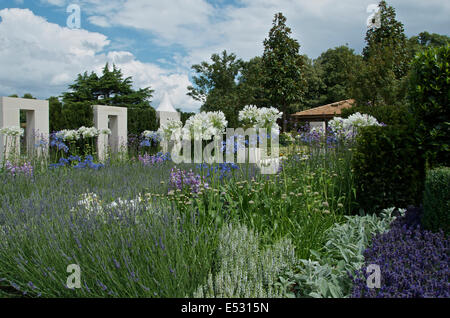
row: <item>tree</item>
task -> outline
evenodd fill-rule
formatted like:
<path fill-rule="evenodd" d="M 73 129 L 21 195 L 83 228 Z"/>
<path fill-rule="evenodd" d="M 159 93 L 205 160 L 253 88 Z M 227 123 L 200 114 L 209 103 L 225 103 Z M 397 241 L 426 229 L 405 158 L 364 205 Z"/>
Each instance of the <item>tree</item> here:
<path fill-rule="evenodd" d="M 419 34 L 419 35 L 411 37 L 408 41 L 408 48 L 410 57 L 414 59 L 415 55 L 421 51 L 430 47 L 438 47 L 443 46 L 450 43 L 450 37 L 434 33 L 431 34 L 425 31 Z"/>
<path fill-rule="evenodd" d="M 373 106 L 382 105 L 389 105 L 402 104 L 405 98 L 405 94 L 403 90 L 403 80 L 396 80 L 396 76 L 389 64 L 389 60 L 393 58 L 392 50 L 386 49 L 382 49 L 383 54 L 375 54 L 369 58 L 369 60 L 361 65 L 359 71 L 354 78 L 352 82 L 352 95 L 357 102 L 358 105 L 369 105 Z"/>
<path fill-rule="evenodd" d="M 90 75 L 86 72 L 78 75 L 74 83 L 69 86 L 70 91 L 63 93 L 62 117 L 65 119 L 64 128 L 73 129 L 82 126 L 93 126 L 93 120 L 92 105 L 108 105 L 128 108 L 128 121 L 129 131 L 133 133 L 138 134 L 147 129 L 155 129 L 156 115 L 155 110 L 151 107 L 150 102 L 154 91 L 150 87 L 137 90 L 132 89 L 133 83 L 131 77 L 124 78 L 122 72 L 114 65 L 111 71 L 107 62 L 100 77 L 92 71 Z"/>
<path fill-rule="evenodd" d="M 189 86 L 187 95 L 190 96 L 196 100 L 201 102 L 206 103 L 209 95 L 213 90 L 219 90 L 227 94 L 237 87 L 236 80 L 242 67 L 242 60 L 237 58 L 234 53 L 228 54 L 225 49 L 221 54 L 213 54 L 211 57 L 212 63 L 210 64 L 205 61 L 200 64 L 193 65 L 192 68 L 198 75 L 193 77 L 194 86 Z"/>
<path fill-rule="evenodd" d="M 320 74 L 321 81 L 323 84 L 322 89 L 318 89 L 321 95 L 319 99 L 322 105 L 331 103 L 352 98 L 352 87 L 351 83 L 356 73 L 360 68 L 362 61 L 361 56 L 355 54 L 353 49 L 351 49 L 347 46 L 342 46 L 330 49 L 320 55 L 314 62 L 314 68 L 319 70 L 315 72 Z"/>
<path fill-rule="evenodd" d="M 27 99 L 36 99 L 33 95 L 29 93 L 25 93 L 22 98 Z"/>
<path fill-rule="evenodd" d="M 234 53 L 228 54 L 226 50 L 220 55 L 215 53 L 211 57 L 212 63 L 204 62 L 192 66 L 192 68 L 198 75 L 193 77 L 194 86 L 188 86 L 188 95 L 198 101 L 202 102 L 201 111 L 222 111 L 225 115 L 229 123 L 229 127 L 237 127 L 238 122 L 237 119 L 239 108 L 239 96 L 237 90 L 238 83 L 238 78 L 243 66 L 243 61 L 237 58 Z"/>
<path fill-rule="evenodd" d="M 62 93 L 64 101 L 80 102 L 89 101 L 102 105 L 110 105 L 123 107 L 144 106 L 150 106 L 150 101 L 154 91 L 149 88 L 140 89 L 136 91 L 132 88 L 132 81 L 131 77 L 123 78 L 122 72 L 114 64 L 112 72 L 109 69 L 109 65 L 107 62 L 100 77 L 93 71 L 89 76 L 86 71 L 83 75 L 79 74 L 74 84 L 70 85 L 71 92 Z"/>
<path fill-rule="evenodd" d="M 387 105 L 397 105 L 405 103 L 407 86 L 406 78 L 409 68 L 409 62 L 410 58 L 407 47 L 406 37 L 404 34 L 403 24 L 396 20 L 395 9 L 387 4 L 384 0 L 379 3 L 381 22 L 381 27 L 369 29 L 366 34 L 366 46 L 363 50 L 363 54 L 364 64 L 360 65 L 360 70 L 354 78 L 352 85 L 352 94 L 358 104 L 369 104 L 374 106 L 382 104 Z"/>
<path fill-rule="evenodd" d="M 304 76 L 306 81 L 306 85 L 305 94 L 303 98 L 302 103 L 297 103 L 293 105 L 292 111 L 295 112 L 316 107 L 324 104 L 328 98 L 324 95 L 326 92 L 326 86 L 323 80 L 324 76 L 324 72 L 320 65 L 321 64 L 316 63 L 306 55 L 304 55 L 305 59 Z"/>
<path fill-rule="evenodd" d="M 267 98 L 267 94 L 264 86 L 266 75 L 262 58 L 260 57 L 255 57 L 250 60 L 243 62 L 241 73 L 240 78 L 239 76 L 238 91 L 241 109 L 247 105 L 255 105 L 259 107 L 267 107 L 270 105 L 270 101 Z"/>
<path fill-rule="evenodd" d="M 269 33 L 269 37 L 264 40 L 264 53 L 262 58 L 264 67 L 266 74 L 264 85 L 269 101 L 283 113 L 283 129 L 286 130 L 289 107 L 292 104 L 301 102 L 305 92 L 306 81 L 303 74 L 305 66 L 305 61 L 303 56 L 299 54 L 299 50 L 300 46 L 297 40 L 290 37 L 291 29 L 286 26 L 286 19 L 282 13 L 277 13 L 273 21 L 273 26 Z"/>
<path fill-rule="evenodd" d="M 409 58 L 407 50 L 407 39 L 404 33 L 404 28 L 402 23 L 396 20 L 396 13 L 394 7 L 386 5 L 388 4 L 384 0 L 379 2 L 379 10 L 381 21 L 380 27 L 367 29 L 365 40 L 366 44 L 363 50 L 363 57 L 366 62 L 370 61 L 371 58 L 384 54 L 385 50 L 389 50 L 389 54 L 386 58 L 387 66 L 392 69 L 397 79 L 404 77 L 407 73 L 408 70 Z"/>

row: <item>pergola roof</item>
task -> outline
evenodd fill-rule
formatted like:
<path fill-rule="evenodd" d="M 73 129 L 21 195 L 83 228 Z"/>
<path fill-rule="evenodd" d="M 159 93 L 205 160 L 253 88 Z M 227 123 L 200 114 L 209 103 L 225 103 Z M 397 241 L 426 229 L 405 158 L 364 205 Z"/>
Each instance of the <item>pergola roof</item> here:
<path fill-rule="evenodd" d="M 296 113 L 290 116 L 298 120 L 329 120 L 341 114 L 343 109 L 350 108 L 354 105 L 355 101 L 354 99 L 350 99 L 341 101 L 326 105 L 311 109 Z"/>

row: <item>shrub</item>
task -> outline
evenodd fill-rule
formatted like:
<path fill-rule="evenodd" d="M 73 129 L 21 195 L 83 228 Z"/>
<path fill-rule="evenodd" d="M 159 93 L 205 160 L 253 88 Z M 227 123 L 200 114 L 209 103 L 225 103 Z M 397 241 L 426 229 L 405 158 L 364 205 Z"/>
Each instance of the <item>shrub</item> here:
<path fill-rule="evenodd" d="M 219 237 L 219 245 L 217 254 L 219 271 L 215 274 L 210 273 L 207 284 L 198 288 L 194 296 L 198 298 L 274 298 L 284 297 L 284 289 L 277 283 L 280 273 L 287 270 L 287 268 L 295 263 L 295 255 L 294 248 L 290 240 L 283 240 L 277 243 L 273 246 L 261 251 L 260 247 L 260 240 L 258 235 L 243 225 L 232 225 L 230 224 L 223 227 Z"/>
<path fill-rule="evenodd" d="M 318 252 L 312 251 L 317 261 L 307 260 L 300 260 L 300 264 L 297 269 L 298 273 L 290 276 L 288 280 L 293 282 L 296 297 L 312 297 L 317 298 L 326 297 L 341 298 L 350 296 L 352 288 L 352 281 L 348 273 L 353 273 L 361 268 L 364 264 L 364 258 L 363 253 L 371 241 L 373 235 L 386 232 L 395 218 L 393 215 L 395 209 L 391 208 L 382 212 L 380 217 L 375 215 L 357 216 L 346 217 L 346 222 L 342 224 L 336 224 L 326 232 L 327 237 L 327 241 L 322 250 Z"/>
<path fill-rule="evenodd" d="M 364 297 L 391 298 L 395 297 L 406 298 L 450 297 L 450 276 L 449 265 L 450 240 L 446 238 L 443 232 L 434 233 L 421 229 L 418 223 L 411 222 L 411 219 L 419 219 L 415 217 L 411 218 L 408 214 L 414 214 L 419 213 L 418 209 L 410 209 L 405 216 L 394 221 L 389 232 L 376 236 L 371 247 L 364 252 L 365 265 L 357 274 L 354 280 L 354 286 L 352 296 L 357 298 Z M 381 270 L 381 288 L 370 289 L 367 285 L 367 267 L 371 264 L 379 265 Z"/>
<path fill-rule="evenodd" d="M 429 171 L 425 182 L 424 201 L 424 214 L 422 222 L 424 227 L 429 230 L 435 231 L 442 229 L 446 234 L 450 234 L 450 168 L 446 167 Z"/>
<path fill-rule="evenodd" d="M 449 146 L 450 134 L 450 109 L 449 105 L 450 77 L 450 45 L 435 48 L 430 48 L 418 54 L 412 64 L 410 83 L 409 97 L 411 102 L 411 108 L 417 123 L 417 135 L 420 142 L 420 146 L 423 150 L 429 163 L 432 167 L 450 162 L 450 150 Z"/>
<path fill-rule="evenodd" d="M 352 160 L 356 189 L 356 200 L 361 208 L 368 212 L 380 210 L 393 206 L 404 208 L 411 204 L 419 204 L 421 201 L 423 185 L 424 165 L 417 147 L 416 141 L 410 129 L 404 126 L 389 126 L 385 127 L 369 127 L 363 128 L 357 138 L 357 146 Z"/>
<path fill-rule="evenodd" d="M 158 122 L 155 109 L 151 107 L 128 107 L 128 133 L 133 134 L 139 135 L 143 132 L 147 130 L 156 131 L 158 128 Z"/>
<path fill-rule="evenodd" d="M 94 102 L 85 101 L 81 102 L 74 102 L 70 101 L 63 104 L 61 112 L 62 120 L 60 123 L 60 128 L 69 129 L 77 129 L 82 126 L 86 127 L 90 127 L 94 126 L 93 116 L 94 118 L 93 109 Z"/>

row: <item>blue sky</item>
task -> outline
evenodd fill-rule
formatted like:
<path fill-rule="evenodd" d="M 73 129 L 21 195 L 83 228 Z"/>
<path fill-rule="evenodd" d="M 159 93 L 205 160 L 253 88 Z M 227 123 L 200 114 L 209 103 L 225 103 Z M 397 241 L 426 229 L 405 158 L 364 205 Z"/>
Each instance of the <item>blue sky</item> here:
<path fill-rule="evenodd" d="M 368 5 L 378 2 L 373 0 L 163 0 L 37 0 L 33 1 L 13 0 L 1 0 L 0 6 L 0 95 L 21 94 L 29 92 L 40 98 L 60 95 L 75 78 L 77 74 L 86 71 L 99 71 L 106 62 L 115 62 L 127 76 L 132 76 L 136 87 L 152 87 L 155 91 L 153 106 L 157 106 L 164 92 L 168 92 L 175 107 L 188 111 L 195 111 L 201 106 L 186 95 L 192 74 L 190 67 L 225 49 L 245 59 L 262 54 L 262 43 L 269 31 L 274 14 L 281 11 L 286 15 L 288 25 L 292 28 L 293 36 L 301 43 L 301 53 L 315 58 L 328 48 L 346 44 L 359 53 L 364 45 Z M 395 7 L 399 21 L 404 22 L 406 34 L 410 36 L 426 31 L 449 35 L 450 25 L 450 0 L 392 0 L 387 3 Z M 81 10 L 81 29 L 69 29 L 66 22 L 69 15 L 66 10 L 70 4 L 78 4 Z"/>

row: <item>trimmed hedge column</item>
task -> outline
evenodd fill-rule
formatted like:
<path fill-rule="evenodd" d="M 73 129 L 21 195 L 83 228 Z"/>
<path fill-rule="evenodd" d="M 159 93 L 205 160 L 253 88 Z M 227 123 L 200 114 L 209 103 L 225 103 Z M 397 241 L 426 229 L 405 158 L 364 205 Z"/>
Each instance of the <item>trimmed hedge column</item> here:
<path fill-rule="evenodd" d="M 446 234 L 450 234 L 450 167 L 444 167 L 429 171 L 425 182 L 424 201 L 424 213 L 422 223 L 427 230 L 437 231 L 442 228 Z"/>
<path fill-rule="evenodd" d="M 396 125 L 383 127 L 365 127 L 360 130 L 357 139 L 357 144 L 352 163 L 357 191 L 357 201 L 362 209 L 368 212 L 376 212 L 389 207 L 404 208 L 410 205 L 420 205 L 422 196 L 424 173 L 424 163 L 411 128 Z"/>

